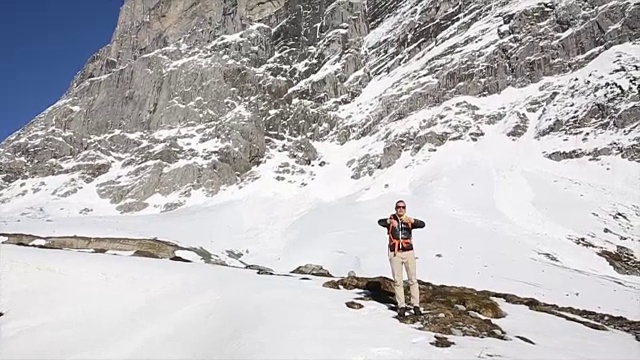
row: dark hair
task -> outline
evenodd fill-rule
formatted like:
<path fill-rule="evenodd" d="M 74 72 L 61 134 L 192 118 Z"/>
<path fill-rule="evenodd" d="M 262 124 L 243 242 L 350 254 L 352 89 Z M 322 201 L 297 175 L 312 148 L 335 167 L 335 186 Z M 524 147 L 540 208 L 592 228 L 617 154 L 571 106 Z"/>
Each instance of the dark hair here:
<path fill-rule="evenodd" d="M 397 205 L 401 203 L 404 204 L 406 207 L 406 202 L 403 200 L 398 200 L 397 202 L 396 200 L 395 206 L 399 206 Z"/>

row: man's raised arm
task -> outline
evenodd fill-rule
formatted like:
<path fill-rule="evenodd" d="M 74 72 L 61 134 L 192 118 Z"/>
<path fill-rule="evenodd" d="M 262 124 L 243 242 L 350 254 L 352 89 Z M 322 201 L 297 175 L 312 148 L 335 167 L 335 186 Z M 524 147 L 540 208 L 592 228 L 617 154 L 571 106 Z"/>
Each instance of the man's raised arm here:
<path fill-rule="evenodd" d="M 383 218 L 378 220 L 378 224 L 382 227 L 383 227 L 387 228 L 389 225 L 388 220 L 390 219 L 386 218 Z"/>
<path fill-rule="evenodd" d="M 414 220 L 412 227 L 417 229 L 418 228 L 423 228 L 427 225 L 426 224 L 424 221 L 417 219 L 414 218 L 413 220 Z"/>

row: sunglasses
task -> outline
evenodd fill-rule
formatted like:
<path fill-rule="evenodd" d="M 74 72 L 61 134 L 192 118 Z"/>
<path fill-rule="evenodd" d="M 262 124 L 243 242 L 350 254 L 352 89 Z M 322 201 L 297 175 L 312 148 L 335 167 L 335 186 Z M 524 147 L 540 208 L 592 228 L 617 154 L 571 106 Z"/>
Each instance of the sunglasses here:
<path fill-rule="evenodd" d="M 396 209 L 406 209 L 406 206 L 404 205 L 400 205 L 396 206 Z"/>

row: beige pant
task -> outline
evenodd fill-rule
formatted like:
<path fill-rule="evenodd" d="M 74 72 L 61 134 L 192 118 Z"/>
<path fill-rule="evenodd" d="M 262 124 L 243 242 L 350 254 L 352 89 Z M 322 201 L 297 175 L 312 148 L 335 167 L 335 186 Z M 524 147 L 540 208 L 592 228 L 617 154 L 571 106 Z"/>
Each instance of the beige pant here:
<path fill-rule="evenodd" d="M 416 275 L 416 263 L 415 252 L 413 250 L 405 252 L 399 252 L 394 256 L 394 252 L 389 252 L 389 257 L 394 285 L 395 296 L 398 307 L 406 307 L 403 283 L 403 265 L 406 270 L 410 287 L 411 299 L 411 304 L 414 306 L 419 306 L 419 287 Z"/>

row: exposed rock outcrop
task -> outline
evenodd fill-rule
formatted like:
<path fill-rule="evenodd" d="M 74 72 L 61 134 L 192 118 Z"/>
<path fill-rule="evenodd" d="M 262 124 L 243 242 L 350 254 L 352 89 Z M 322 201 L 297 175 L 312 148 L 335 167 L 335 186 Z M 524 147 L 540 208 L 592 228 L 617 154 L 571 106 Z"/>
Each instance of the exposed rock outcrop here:
<path fill-rule="evenodd" d="M 585 238 L 570 237 L 571 241 L 578 245 L 596 250 L 596 254 L 604 258 L 615 271 L 623 275 L 627 275 L 640 276 L 640 261 L 631 249 L 621 245 L 617 245 L 614 251 L 594 244 Z M 626 237 L 622 237 L 623 240 L 626 240 Z"/>
<path fill-rule="evenodd" d="M 250 265 L 246 265 L 245 269 L 256 270 L 258 274 L 262 275 L 267 274 L 274 274 L 274 270 L 268 267 L 263 266 L 259 265 L 252 264 Z"/>
<path fill-rule="evenodd" d="M 421 294 L 420 303 L 426 314 L 419 316 L 412 314 L 399 319 L 401 322 L 420 325 L 421 329 L 446 335 L 463 335 L 481 337 L 489 337 L 504 339 L 505 332 L 497 325 L 489 320 L 505 317 L 506 315 L 495 301 L 488 296 L 468 289 L 442 286 L 438 287 L 430 284 L 420 283 Z M 342 288 L 348 290 L 359 289 L 368 291 L 360 300 L 372 300 L 386 304 L 395 304 L 392 280 L 385 277 L 368 278 L 356 277 L 349 277 L 338 280 L 327 281 L 323 286 L 337 289 Z"/>
<path fill-rule="evenodd" d="M 617 247 L 615 252 L 602 249 L 597 254 L 606 259 L 616 272 L 625 275 L 629 275 L 640 276 L 640 261 L 637 259 L 632 250 L 623 246 L 617 246 Z"/>
<path fill-rule="evenodd" d="M 180 254 L 184 253 L 190 254 L 191 257 L 200 259 L 202 262 L 221 265 L 228 265 L 225 261 L 216 255 L 212 254 L 205 249 L 180 246 L 168 241 L 156 239 L 141 239 L 106 237 L 66 236 L 39 236 L 30 234 L 14 233 L 0 233 L 0 237 L 7 238 L 1 243 L 6 244 L 39 247 L 37 248 L 56 249 L 79 250 L 83 251 L 90 250 L 96 253 L 105 253 L 110 252 L 116 254 L 123 252 L 130 253 L 130 256 L 134 256 L 192 262 Z"/>
<path fill-rule="evenodd" d="M 328 270 L 324 268 L 320 265 L 312 264 L 307 264 L 298 267 L 291 271 L 291 273 L 296 274 L 300 274 L 317 276 L 322 277 L 334 277 Z"/>
<path fill-rule="evenodd" d="M 545 303 L 531 298 L 523 298 L 516 295 L 455 286 L 437 285 L 419 280 L 420 294 L 420 305 L 426 311 L 423 315 L 410 314 L 397 320 L 407 324 L 412 324 L 423 330 L 444 335 L 486 337 L 507 340 L 513 335 L 508 334 L 492 320 L 508 316 L 493 299 L 500 298 L 511 304 L 527 306 L 530 310 L 547 313 L 582 325 L 598 331 L 606 331 L 610 328 L 626 332 L 635 335 L 640 332 L 640 322 L 608 314 Z M 352 290 L 358 289 L 366 292 L 355 300 L 371 300 L 393 306 L 395 300 L 392 280 L 385 277 L 366 278 L 362 277 L 348 277 L 337 280 L 331 280 L 324 283 L 325 288 Z M 410 301 L 409 287 L 405 283 L 405 297 Z"/>

